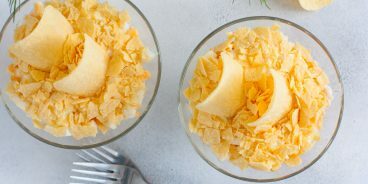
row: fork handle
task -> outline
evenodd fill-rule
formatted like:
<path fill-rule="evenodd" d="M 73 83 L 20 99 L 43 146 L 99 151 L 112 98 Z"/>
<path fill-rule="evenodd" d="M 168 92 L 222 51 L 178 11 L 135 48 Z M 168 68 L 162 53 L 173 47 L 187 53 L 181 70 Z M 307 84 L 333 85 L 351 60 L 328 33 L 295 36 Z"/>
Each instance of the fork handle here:
<path fill-rule="evenodd" d="M 123 172 L 123 176 L 124 176 L 121 181 L 122 184 L 149 184 L 142 175 L 136 168 L 126 168 Z"/>
<path fill-rule="evenodd" d="M 133 172 L 133 174 L 131 174 L 130 183 L 128 184 L 150 184 L 144 180 L 143 176 L 142 176 L 137 172 Z"/>

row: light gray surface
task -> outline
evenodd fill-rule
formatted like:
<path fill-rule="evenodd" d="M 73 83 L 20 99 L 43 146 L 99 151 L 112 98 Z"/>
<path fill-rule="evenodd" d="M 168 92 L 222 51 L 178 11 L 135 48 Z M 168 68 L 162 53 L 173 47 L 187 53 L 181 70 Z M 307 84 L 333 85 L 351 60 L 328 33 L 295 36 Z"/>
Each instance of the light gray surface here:
<path fill-rule="evenodd" d="M 363 183 L 368 174 L 367 164 L 368 160 L 368 115 L 367 111 L 368 103 L 368 53 L 368 23 L 366 17 L 368 6 L 368 0 L 336 0 L 334 4 L 318 12 L 311 13 L 301 10 L 295 0 L 270 0 L 271 10 L 260 6 L 256 0 L 252 0 L 253 4 L 249 5 L 247 0 L 235 0 L 234 5 L 231 0 L 132 0 L 144 12 L 156 32 L 161 47 L 163 68 L 161 84 L 157 98 L 151 110 L 140 124 L 126 136 L 114 142 L 111 146 L 124 151 L 130 155 L 150 181 L 154 183 L 243 183 L 218 172 L 212 168 L 199 157 L 191 146 L 179 122 L 176 102 L 179 77 L 185 62 L 191 52 L 198 42 L 211 31 L 229 21 L 246 16 L 263 15 L 276 16 L 290 20 L 304 27 L 316 35 L 327 47 L 335 59 L 342 75 L 345 88 L 345 108 L 343 120 L 336 139 L 325 155 L 314 165 L 305 172 L 279 183 Z M 69 182 L 71 163 L 76 157 L 73 151 L 51 147 L 32 138 L 17 126 L 1 105 L 0 110 L 0 183 L 31 183 L 46 184 L 51 183 L 58 184 Z M 0 26 L 8 16 L 7 1 L 3 0 L 0 3 Z"/>

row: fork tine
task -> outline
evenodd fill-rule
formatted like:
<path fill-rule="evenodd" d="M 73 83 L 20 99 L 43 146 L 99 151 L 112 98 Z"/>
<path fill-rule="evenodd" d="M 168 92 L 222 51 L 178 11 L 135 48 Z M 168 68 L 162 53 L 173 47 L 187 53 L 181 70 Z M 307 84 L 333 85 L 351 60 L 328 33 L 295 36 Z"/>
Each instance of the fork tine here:
<path fill-rule="evenodd" d="M 70 176 L 70 178 L 77 180 L 86 181 L 98 183 L 103 184 L 119 184 L 119 182 L 117 181 L 110 181 L 112 180 L 108 181 L 110 180 L 98 179 L 85 177 L 75 176 Z"/>
<path fill-rule="evenodd" d="M 102 163 L 106 163 L 107 162 L 103 160 L 94 155 L 88 151 L 87 150 L 83 150 L 81 151 L 90 157 Z"/>
<path fill-rule="evenodd" d="M 125 164 L 129 167 L 135 168 L 135 170 L 143 179 L 146 183 L 149 183 L 144 177 L 140 170 L 137 168 L 136 167 L 134 163 L 132 162 L 131 161 L 128 157 L 124 157 L 126 156 L 120 154 L 116 151 L 112 149 L 107 146 L 102 146 L 99 148 L 101 148 L 105 151 L 112 155 L 121 160 L 123 164 Z"/>
<path fill-rule="evenodd" d="M 99 176 L 115 179 L 119 179 L 119 175 L 116 173 L 101 172 L 97 171 L 82 170 L 80 169 L 72 169 L 72 173 L 73 172 L 84 174 L 90 175 Z"/>
<path fill-rule="evenodd" d="M 116 162 L 116 158 L 115 160 L 114 158 L 110 156 L 95 148 L 92 148 L 92 150 L 105 159 L 111 162 L 111 163 L 115 163 Z"/>
<path fill-rule="evenodd" d="M 121 166 L 113 164 L 97 163 L 80 162 L 73 162 L 73 165 L 88 167 L 101 170 L 108 170 L 116 172 L 119 171 L 119 167 L 128 167 L 126 166 Z M 129 166 L 128 168 L 130 168 Z M 132 169 L 134 169 L 133 167 Z"/>
<path fill-rule="evenodd" d="M 114 159 L 119 161 L 117 162 L 119 162 L 132 167 L 136 167 L 135 166 L 130 160 L 127 156 L 120 154 L 116 151 L 106 146 L 101 146 L 102 149 L 112 155 L 117 159 Z"/>
<path fill-rule="evenodd" d="M 83 160 L 87 162 L 91 162 L 91 160 L 84 156 L 78 153 L 76 153 L 77 156 Z"/>
<path fill-rule="evenodd" d="M 107 152 L 116 157 L 120 156 L 118 155 L 120 154 L 116 151 L 106 146 L 101 146 L 101 148 L 105 150 Z"/>
<path fill-rule="evenodd" d="M 110 165 L 101 163 L 96 163 L 80 162 L 73 162 L 73 165 L 88 167 L 93 168 L 106 170 L 110 169 Z"/>

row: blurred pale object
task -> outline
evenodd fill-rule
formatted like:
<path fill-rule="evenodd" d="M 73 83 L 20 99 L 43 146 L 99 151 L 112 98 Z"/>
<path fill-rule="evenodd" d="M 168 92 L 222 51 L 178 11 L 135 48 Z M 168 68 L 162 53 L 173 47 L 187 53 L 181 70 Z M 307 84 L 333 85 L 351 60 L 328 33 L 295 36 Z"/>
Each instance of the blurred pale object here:
<path fill-rule="evenodd" d="M 315 11 L 320 9 L 332 3 L 333 0 L 299 0 L 299 3 L 303 9 L 310 11 Z"/>

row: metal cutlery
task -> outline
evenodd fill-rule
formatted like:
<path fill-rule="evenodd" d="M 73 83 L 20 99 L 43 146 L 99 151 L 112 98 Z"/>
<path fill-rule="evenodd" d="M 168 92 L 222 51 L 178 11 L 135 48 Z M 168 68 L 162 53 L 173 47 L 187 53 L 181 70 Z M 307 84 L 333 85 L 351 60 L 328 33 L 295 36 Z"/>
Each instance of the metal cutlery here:
<path fill-rule="evenodd" d="M 114 150 L 105 146 L 98 148 L 93 148 L 89 150 L 82 150 L 81 153 L 77 153 L 78 157 L 86 162 L 73 162 L 73 165 L 78 167 L 78 169 L 72 169 L 72 172 L 76 174 L 82 175 L 83 176 L 71 175 L 70 178 L 79 182 L 99 183 L 108 184 L 146 184 L 148 183 L 141 173 L 137 168 L 131 160 Z M 70 184 L 76 184 L 71 182 Z"/>

